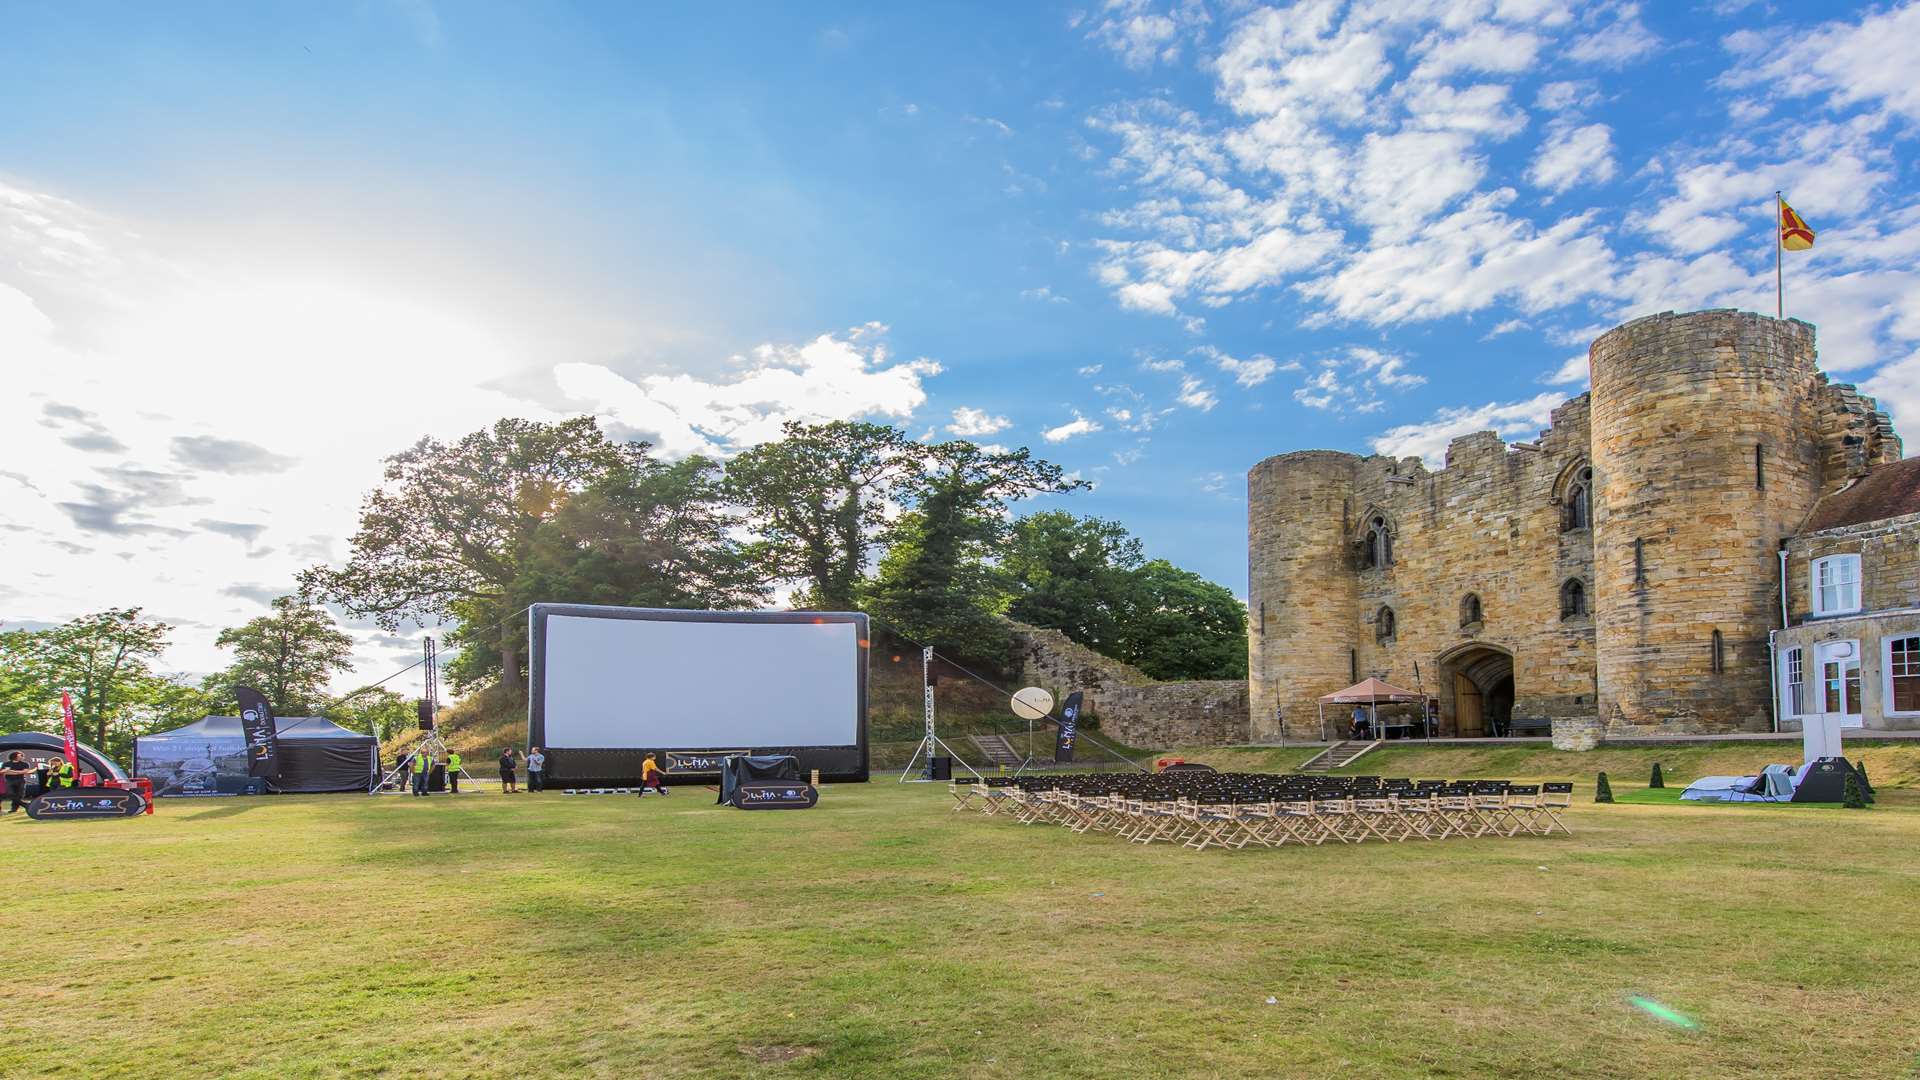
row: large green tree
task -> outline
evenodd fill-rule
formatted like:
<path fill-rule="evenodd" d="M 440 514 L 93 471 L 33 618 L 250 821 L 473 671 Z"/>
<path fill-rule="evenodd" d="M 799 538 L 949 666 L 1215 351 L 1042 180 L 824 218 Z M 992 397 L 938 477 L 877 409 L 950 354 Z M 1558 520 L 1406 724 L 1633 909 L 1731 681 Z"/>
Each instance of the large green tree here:
<path fill-rule="evenodd" d="M 383 484 L 364 499 L 350 559 L 343 568 L 313 567 L 299 575 L 303 597 L 335 601 L 352 614 L 372 617 L 390 631 L 404 621 L 459 619 L 477 646 L 497 648 L 505 679 L 518 682 L 525 625 L 509 617 L 517 607 L 508 599 L 538 529 L 558 513 L 571 497 L 622 469 L 636 468 L 646 459 L 646 444 L 613 442 L 590 416 L 550 424 L 510 418 L 449 444 L 425 437 L 408 450 L 387 459 Z"/>
<path fill-rule="evenodd" d="M 1133 590 L 1133 574 L 1144 561 L 1141 545 L 1120 523 L 1093 517 L 1079 517 L 1064 511 L 1040 511 L 1015 521 L 1000 561 L 1012 598 L 1007 614 L 1022 622 L 1063 631 L 1073 641 L 1109 655 L 1119 653 Z"/>
<path fill-rule="evenodd" d="M 324 711 L 328 719 L 351 730 L 369 734 L 383 741 L 419 722 L 417 707 L 413 700 L 387 687 L 370 687 L 351 693 L 328 705 Z"/>
<path fill-rule="evenodd" d="M 215 644 L 234 650 L 234 661 L 226 670 L 209 677 L 205 687 L 216 696 L 222 707 L 238 706 L 232 688 L 246 684 L 262 691 L 277 716 L 309 715 L 324 700 L 326 685 L 334 673 L 351 669 L 352 638 L 336 626 L 333 618 L 324 608 L 294 596 L 283 596 L 272 601 L 273 612 L 220 632 Z"/>
<path fill-rule="evenodd" d="M 1118 656 L 1156 679 L 1244 679 L 1248 674 L 1246 606 L 1225 588 L 1163 560 L 1152 560 L 1133 573 Z"/>
<path fill-rule="evenodd" d="M 882 541 L 890 506 L 921 476 L 925 449 L 891 426 L 837 420 L 822 424 L 786 423 L 782 439 L 745 450 L 726 464 L 726 485 L 731 496 L 746 510 L 747 522 L 758 538 L 753 552 L 770 577 L 805 582 L 801 603 L 820 610 L 850 610 L 855 606 L 870 554 Z"/>
<path fill-rule="evenodd" d="M 1003 618 L 1008 600 L 1001 574 L 992 561 L 1010 530 L 1009 503 L 1035 495 L 1067 492 L 1087 486 L 1083 481 L 1066 479 L 1060 466 L 1032 457 L 1028 450 L 992 451 L 961 439 L 925 447 L 925 464 L 904 491 L 914 507 L 889 530 L 889 548 L 874 579 L 865 590 L 867 609 L 904 635 L 958 657 L 1000 666 L 1009 658 L 1011 637 Z"/>

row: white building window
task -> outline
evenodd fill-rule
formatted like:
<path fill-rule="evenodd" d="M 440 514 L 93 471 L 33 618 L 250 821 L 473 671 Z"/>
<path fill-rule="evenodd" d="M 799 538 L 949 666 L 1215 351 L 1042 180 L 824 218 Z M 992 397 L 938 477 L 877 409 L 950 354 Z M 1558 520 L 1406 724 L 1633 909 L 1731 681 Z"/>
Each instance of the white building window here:
<path fill-rule="evenodd" d="M 1889 639 L 1886 644 L 1886 658 L 1887 686 L 1886 691 L 1887 711 L 1901 713 L 1920 713 L 1920 635 Z"/>
<path fill-rule="evenodd" d="M 1790 717 L 1802 716 L 1806 711 L 1805 704 L 1806 699 L 1804 655 L 1802 648 L 1796 647 L 1785 651 L 1782 655 L 1782 683 L 1784 694 L 1783 715 Z"/>
<path fill-rule="evenodd" d="M 1817 615 L 1830 615 L 1860 611 L 1860 556 L 1856 554 L 1830 556 L 1814 560 L 1811 573 L 1812 581 L 1813 613 Z"/>

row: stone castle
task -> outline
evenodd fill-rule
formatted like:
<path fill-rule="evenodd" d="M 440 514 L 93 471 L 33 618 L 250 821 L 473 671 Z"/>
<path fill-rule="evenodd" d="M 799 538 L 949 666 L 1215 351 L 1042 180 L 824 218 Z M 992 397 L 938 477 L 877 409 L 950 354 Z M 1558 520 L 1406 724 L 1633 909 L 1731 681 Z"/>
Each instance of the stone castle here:
<path fill-rule="evenodd" d="M 1438 735 L 1545 734 L 1548 728 L 1647 734 L 1767 730 L 1771 721 L 1769 631 L 1781 626 L 1780 551 L 1822 497 L 1902 455 L 1900 441 L 1876 403 L 1817 370 L 1813 327 L 1729 309 L 1644 317 L 1606 332 L 1590 347 L 1591 391 L 1561 404 L 1537 442 L 1506 444 L 1492 431 L 1464 435 L 1449 445 L 1444 468 L 1430 472 L 1419 459 L 1306 450 L 1265 459 L 1249 473 L 1249 735 L 1256 742 L 1324 737 L 1317 699 L 1372 675 L 1438 699 Z M 1328 734 L 1340 736 L 1345 711 L 1329 709 Z"/>

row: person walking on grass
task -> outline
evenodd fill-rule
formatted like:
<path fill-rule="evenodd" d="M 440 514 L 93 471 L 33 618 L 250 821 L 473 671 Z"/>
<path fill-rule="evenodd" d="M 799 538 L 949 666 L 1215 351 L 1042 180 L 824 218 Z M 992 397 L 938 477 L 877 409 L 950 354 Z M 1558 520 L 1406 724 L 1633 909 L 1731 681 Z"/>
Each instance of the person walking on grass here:
<path fill-rule="evenodd" d="M 503 793 L 517 793 L 516 783 L 514 750 L 510 747 L 503 750 L 499 759 L 499 771 Z"/>
<path fill-rule="evenodd" d="M 663 782 L 663 773 L 657 764 L 653 753 L 648 753 L 644 758 L 642 767 L 643 775 L 643 783 L 639 793 L 643 795 L 650 788 L 663 797 L 668 794 Z"/>
<path fill-rule="evenodd" d="M 23 752 L 17 750 L 10 753 L 4 765 L 0 765 L 0 776 L 4 776 L 5 789 L 10 804 L 6 812 L 9 814 L 24 807 L 27 778 L 34 770 L 32 765 L 26 758 Z"/>
<path fill-rule="evenodd" d="M 458 752 L 450 748 L 448 753 L 447 766 L 447 782 L 449 794 L 458 794 L 458 780 L 460 772 L 462 759 Z"/>
<path fill-rule="evenodd" d="M 540 792 L 544 790 L 544 768 L 546 760 L 545 756 L 537 746 L 532 746 L 526 755 L 527 779 L 527 792 Z"/>

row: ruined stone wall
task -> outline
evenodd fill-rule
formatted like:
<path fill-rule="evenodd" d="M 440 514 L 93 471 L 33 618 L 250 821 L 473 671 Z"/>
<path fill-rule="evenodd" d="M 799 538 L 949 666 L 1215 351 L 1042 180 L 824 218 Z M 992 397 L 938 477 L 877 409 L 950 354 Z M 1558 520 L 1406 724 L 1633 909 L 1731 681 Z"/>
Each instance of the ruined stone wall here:
<path fill-rule="evenodd" d="M 1878 408 L 1874 398 L 1863 396 L 1851 384 L 1826 384 L 1826 375 L 1816 376 L 1821 384 L 1817 409 L 1820 423 L 1820 486 L 1822 494 L 1829 494 L 1864 475 L 1871 467 L 1900 460 L 1903 452 L 1901 440 L 1895 432 L 1889 415 Z"/>
<path fill-rule="evenodd" d="M 1240 679 L 1150 684 L 1107 689 L 1097 714 L 1101 735 L 1129 747 L 1156 749 L 1190 746 L 1241 745 L 1249 740 L 1248 711 L 1248 684 Z"/>
<path fill-rule="evenodd" d="M 1777 622 L 1776 547 L 1803 520 L 1820 493 L 1826 421 L 1811 326 L 1729 309 L 1636 319 L 1601 336 L 1591 347 L 1593 460 L 1598 493 L 1595 505 L 1596 618 L 1601 715 L 1611 729 L 1687 732 L 1764 730 L 1769 722 L 1767 633 Z M 1721 634 L 1720 662 L 1715 665 L 1714 632 Z"/>
<path fill-rule="evenodd" d="M 1174 746 L 1239 744 L 1249 741 L 1247 681 L 1234 680 L 1158 682 L 1137 669 L 1074 642 L 1060 631 L 1015 624 L 1023 684 L 1040 686 L 1052 692 L 1057 703 L 1076 690 L 1083 693 L 1083 712 L 1096 717 L 1102 736 L 1128 746 L 1155 749 Z"/>
<path fill-rule="evenodd" d="M 1315 699 L 1371 675 L 1439 698 L 1441 734 L 1456 732 L 1455 672 L 1481 678 L 1503 666 L 1496 653 L 1512 656 L 1516 718 L 1591 715 L 1595 709 L 1592 617 L 1561 618 L 1560 588 L 1570 578 L 1591 589 L 1591 539 L 1587 529 L 1563 529 L 1564 488 L 1586 462 L 1588 401 L 1583 395 L 1560 406 L 1539 442 L 1510 447 L 1491 431 L 1462 436 L 1449 447 L 1445 469 L 1430 473 L 1417 458 L 1287 454 L 1259 464 L 1250 478 L 1250 592 L 1253 731 L 1263 742 L 1275 738 L 1274 708 L 1282 710 L 1287 739 L 1320 738 L 1322 727 Z M 1376 515 L 1388 520 L 1394 559 L 1383 567 L 1363 567 L 1360 551 L 1368 521 Z M 1480 599 L 1482 619 L 1463 623 L 1463 602 L 1470 593 Z M 1389 639 L 1378 633 L 1383 610 L 1393 611 L 1395 631 Z M 1330 722 L 1337 729 L 1345 720 L 1343 709 Z"/>

